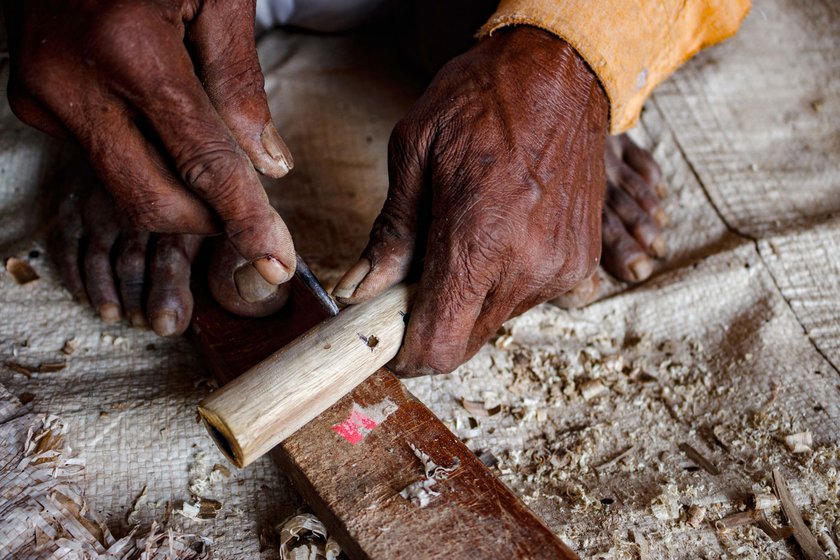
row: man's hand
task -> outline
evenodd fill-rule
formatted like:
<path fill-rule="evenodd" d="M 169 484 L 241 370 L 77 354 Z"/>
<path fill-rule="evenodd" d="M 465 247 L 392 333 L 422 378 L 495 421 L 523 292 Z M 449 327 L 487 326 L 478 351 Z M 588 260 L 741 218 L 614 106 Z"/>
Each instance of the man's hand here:
<path fill-rule="evenodd" d="M 608 101 L 594 74 L 566 42 L 533 27 L 518 27 L 497 32 L 445 66 L 407 117 L 397 124 L 389 145 L 390 192 L 360 261 L 345 274 L 333 293 L 344 302 L 357 304 L 407 277 L 412 264 L 424 259 L 422 277 L 403 346 L 393 364 L 398 374 L 415 375 L 449 372 L 474 354 L 505 320 L 539 303 L 570 290 L 593 273 L 598 264 L 601 241 L 601 215 L 604 193 L 604 145 L 607 129 Z"/>
<path fill-rule="evenodd" d="M 223 230 L 238 251 L 273 285 L 289 280 L 296 266 L 292 239 L 284 223 L 270 205 L 254 169 L 276 178 L 285 175 L 293 165 L 290 153 L 271 121 L 254 43 L 254 0 L 48 0 L 35 2 L 5 1 L 11 55 L 9 102 L 16 115 L 29 124 L 55 136 L 77 139 L 122 212 L 140 231 L 205 234 Z"/>

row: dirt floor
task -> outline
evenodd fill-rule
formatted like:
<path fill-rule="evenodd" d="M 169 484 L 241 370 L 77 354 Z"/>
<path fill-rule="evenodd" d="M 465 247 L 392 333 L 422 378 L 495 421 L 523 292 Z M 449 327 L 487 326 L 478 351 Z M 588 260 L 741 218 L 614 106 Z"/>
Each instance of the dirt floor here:
<path fill-rule="evenodd" d="M 511 322 L 472 360 L 448 376 L 409 380 L 405 384 L 477 452 L 493 463 L 500 477 L 584 558 L 800 558 L 799 546 L 773 531 L 783 525 L 772 474 L 783 477 L 806 524 L 830 559 L 840 557 L 840 138 L 840 6 L 834 0 L 757 2 L 737 37 L 702 53 L 655 91 L 633 136 L 661 162 L 668 186 L 669 254 L 650 281 L 632 289 L 607 278 L 601 300 L 586 309 L 568 312 L 546 304 Z M 30 263 L 41 279 L 22 285 L 0 272 L 0 384 L 27 402 L 26 411 L 58 414 L 67 425 L 64 439 L 86 466 L 76 477 L 90 509 L 102 518 L 116 538 L 155 520 L 210 539 L 216 558 L 277 558 L 276 548 L 260 545 L 274 538 L 275 525 L 306 508 L 267 458 L 243 471 L 220 471 L 223 461 L 195 419 L 195 405 L 209 390 L 207 375 L 186 342 L 101 323 L 60 288 L 44 239 L 45 192 L 61 187 L 65 150 L 14 120 L 4 101 L 0 109 L 0 256 Z M 370 38 L 329 37 L 273 32 L 259 44 L 273 114 L 296 159 L 296 171 L 281 182 L 266 181 L 270 196 L 290 222 L 298 247 L 327 284 L 356 259 L 386 190 L 385 149 L 390 130 L 422 88 L 390 50 Z M 207 520 L 177 514 L 199 497 L 219 501 Z M 0 82 L 8 75 L 7 59 L 0 59 Z"/>

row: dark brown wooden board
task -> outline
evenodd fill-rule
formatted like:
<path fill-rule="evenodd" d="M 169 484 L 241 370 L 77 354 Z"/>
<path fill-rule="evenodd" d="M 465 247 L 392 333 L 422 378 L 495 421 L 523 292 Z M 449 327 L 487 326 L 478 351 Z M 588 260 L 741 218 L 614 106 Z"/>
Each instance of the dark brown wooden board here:
<path fill-rule="evenodd" d="M 352 559 L 508 559 L 571 559 L 577 556 L 532 512 L 423 404 L 411 395 L 392 373 L 383 367 L 354 390 L 271 452 L 294 486 Z M 261 319 L 237 318 L 221 309 L 197 286 L 191 337 L 221 384 L 234 378 L 330 315 L 335 311 L 314 296 L 300 277 L 295 277 L 289 304 L 277 316 Z M 423 465 L 408 443 L 424 452 L 441 467 L 459 466 L 432 488 L 438 495 L 422 508 L 399 495 L 406 486 L 425 477 Z M 393 412 L 354 444 L 333 428 L 346 421 L 354 408 L 376 405 L 390 399 Z"/>

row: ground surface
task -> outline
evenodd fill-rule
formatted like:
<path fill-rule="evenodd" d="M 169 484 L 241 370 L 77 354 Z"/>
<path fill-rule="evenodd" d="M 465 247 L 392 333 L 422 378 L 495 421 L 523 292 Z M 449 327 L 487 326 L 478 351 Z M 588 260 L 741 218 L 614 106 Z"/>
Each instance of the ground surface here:
<path fill-rule="evenodd" d="M 662 163 L 669 191 L 665 206 L 671 218 L 669 257 L 650 281 L 633 289 L 608 281 L 602 300 L 584 310 L 569 312 L 545 305 L 512 322 L 473 360 L 449 376 L 412 380 L 407 385 L 474 449 L 493 453 L 501 477 L 583 557 L 632 558 L 787 558 L 799 555 L 794 544 L 772 541 L 756 528 L 716 531 L 714 521 L 745 508 L 751 494 L 769 491 L 771 469 L 779 468 L 823 547 L 840 544 L 840 450 L 840 84 L 840 7 L 834 2 L 759 1 L 736 39 L 702 53 L 656 91 L 633 135 Z M 223 503 L 217 519 L 197 521 L 175 516 L 173 523 L 215 539 L 218 558 L 251 558 L 260 551 L 259 534 L 303 507 L 276 467 L 264 460 L 228 478 L 209 474 L 221 460 L 195 419 L 195 405 L 207 391 L 203 369 L 185 342 L 164 340 L 120 326 L 106 327 L 61 290 L 43 240 L 42 193 L 61 184 L 62 149 L 15 121 L 4 102 L 0 109 L 0 256 L 27 259 L 42 278 L 22 287 L 0 272 L 0 383 L 16 394 L 32 393 L 34 411 L 59 413 L 68 423 L 68 440 L 88 465 L 83 485 L 90 504 L 118 535 L 128 529 L 127 514 L 145 486 L 148 494 L 133 519 L 145 524 L 164 517 L 168 501 L 177 505 L 197 493 Z M 360 38 L 290 35 L 277 32 L 263 38 L 260 46 L 274 118 L 295 156 L 296 171 L 281 184 L 267 184 L 273 200 L 290 223 L 300 249 L 329 284 L 356 258 L 387 187 L 384 152 L 390 130 L 421 87 L 385 49 Z M 810 431 L 811 451 L 794 455 L 784 444 L 785 435 Z M 688 458 L 679 446 L 687 443 L 715 465 L 711 473 Z M 706 507 L 705 519 L 696 526 L 686 523 L 689 506 Z M 35 371 L 34 365 L 67 362 L 59 371 Z M 69 338 L 79 347 L 71 356 L 59 352 Z M 0 59 L 2 82 L 8 71 L 6 59 Z"/>

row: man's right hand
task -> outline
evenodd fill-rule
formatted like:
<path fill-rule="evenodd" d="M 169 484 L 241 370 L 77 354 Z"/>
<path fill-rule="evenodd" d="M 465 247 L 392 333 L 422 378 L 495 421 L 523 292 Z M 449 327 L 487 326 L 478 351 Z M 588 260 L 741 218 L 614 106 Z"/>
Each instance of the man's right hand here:
<path fill-rule="evenodd" d="M 293 243 L 286 225 L 270 205 L 254 169 L 277 179 L 292 169 L 291 154 L 271 121 L 254 41 L 254 0 L 47 0 L 36 2 L 5 1 L 11 60 L 9 103 L 19 119 L 54 136 L 75 139 L 84 149 L 97 174 L 113 196 L 121 214 L 137 228 L 150 232 L 207 234 L 223 231 L 236 249 L 269 283 L 278 284 L 290 279 L 296 264 Z"/>

